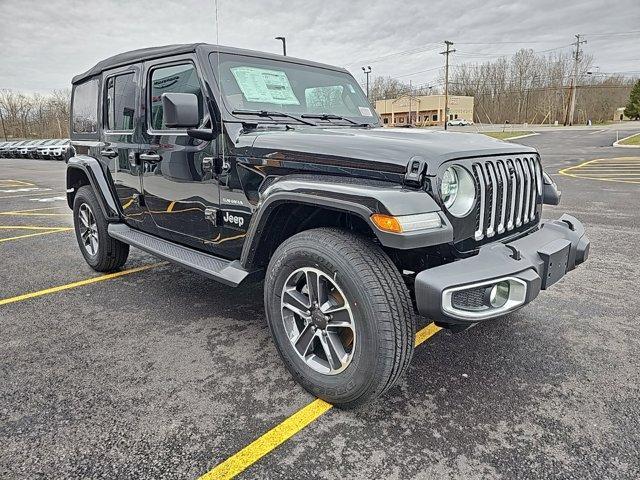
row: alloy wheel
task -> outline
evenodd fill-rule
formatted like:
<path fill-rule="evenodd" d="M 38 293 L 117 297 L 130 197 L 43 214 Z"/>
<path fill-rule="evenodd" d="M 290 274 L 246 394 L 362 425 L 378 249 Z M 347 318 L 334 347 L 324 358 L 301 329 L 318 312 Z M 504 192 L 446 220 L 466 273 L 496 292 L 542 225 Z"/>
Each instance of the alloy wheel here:
<path fill-rule="evenodd" d="M 355 350 L 356 334 L 353 312 L 347 298 L 335 281 L 322 271 L 314 268 L 299 268 L 289 276 L 283 287 L 281 298 L 281 312 L 285 330 L 292 346 L 299 356 L 310 368 L 319 373 L 327 375 L 335 375 L 345 370 L 351 362 Z"/>
<path fill-rule="evenodd" d="M 79 228 L 81 238 L 83 246 L 89 255 L 94 256 L 97 254 L 99 245 L 98 231 L 95 217 L 89 205 L 84 202 L 80 207 L 78 212 Z"/>

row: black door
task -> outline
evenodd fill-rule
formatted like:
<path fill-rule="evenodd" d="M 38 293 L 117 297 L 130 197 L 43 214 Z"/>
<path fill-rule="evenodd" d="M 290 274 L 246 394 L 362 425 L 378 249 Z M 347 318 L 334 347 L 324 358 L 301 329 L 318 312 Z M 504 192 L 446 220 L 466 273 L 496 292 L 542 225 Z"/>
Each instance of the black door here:
<path fill-rule="evenodd" d="M 141 150 L 142 182 L 146 207 L 158 230 L 158 235 L 193 247 L 212 252 L 216 252 L 216 243 L 219 239 L 219 229 L 216 225 L 218 216 L 219 198 L 218 182 L 214 174 L 215 142 L 198 140 L 188 136 L 185 130 L 167 128 L 164 124 L 161 95 L 166 92 L 193 93 L 199 100 L 201 125 L 211 125 L 209 113 L 206 109 L 200 81 L 193 57 L 188 56 L 175 57 L 170 63 L 145 62 L 145 85 L 146 125 Z"/>
<path fill-rule="evenodd" d="M 136 157 L 139 147 L 141 125 L 138 120 L 140 100 L 141 66 L 134 65 L 105 72 L 102 84 L 103 88 L 102 104 L 103 108 L 103 121 L 102 144 L 99 152 L 103 161 L 108 165 L 113 178 L 118 200 L 121 206 L 126 222 L 138 227 L 144 222 L 145 212 L 140 203 L 141 186 L 140 169 L 136 161 Z"/>

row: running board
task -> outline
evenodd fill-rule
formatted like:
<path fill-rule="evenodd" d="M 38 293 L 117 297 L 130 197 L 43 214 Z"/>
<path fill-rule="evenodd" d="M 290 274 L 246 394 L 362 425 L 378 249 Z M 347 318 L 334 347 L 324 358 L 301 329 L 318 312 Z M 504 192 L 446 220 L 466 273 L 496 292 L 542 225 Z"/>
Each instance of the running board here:
<path fill-rule="evenodd" d="M 111 223 L 108 227 L 108 233 L 111 237 L 138 248 L 152 254 L 214 279 L 229 286 L 238 286 L 250 273 L 243 268 L 238 260 L 231 261 L 198 251 L 131 228 L 124 223 Z"/>

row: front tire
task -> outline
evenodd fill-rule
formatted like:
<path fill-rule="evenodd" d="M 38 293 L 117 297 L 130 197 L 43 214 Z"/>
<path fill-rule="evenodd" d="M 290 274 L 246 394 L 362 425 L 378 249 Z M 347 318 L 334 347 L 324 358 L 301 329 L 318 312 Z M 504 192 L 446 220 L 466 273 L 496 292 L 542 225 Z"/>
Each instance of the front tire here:
<path fill-rule="evenodd" d="M 73 215 L 76 237 L 81 251 L 87 263 L 95 270 L 99 272 L 108 272 L 116 270 L 123 266 L 127 259 L 129 251 L 129 245 L 108 236 L 108 223 L 103 214 L 94 192 L 91 186 L 86 185 L 79 188 L 74 198 Z"/>
<path fill-rule="evenodd" d="M 335 405 L 345 408 L 354 407 L 373 400 L 392 386 L 407 368 L 412 356 L 415 337 L 415 318 L 409 293 L 397 268 L 382 249 L 369 240 L 342 230 L 326 228 L 320 228 L 302 232 L 288 239 L 280 245 L 270 260 L 265 281 L 265 306 L 268 322 L 277 348 L 286 366 L 297 382 L 314 395 Z"/>

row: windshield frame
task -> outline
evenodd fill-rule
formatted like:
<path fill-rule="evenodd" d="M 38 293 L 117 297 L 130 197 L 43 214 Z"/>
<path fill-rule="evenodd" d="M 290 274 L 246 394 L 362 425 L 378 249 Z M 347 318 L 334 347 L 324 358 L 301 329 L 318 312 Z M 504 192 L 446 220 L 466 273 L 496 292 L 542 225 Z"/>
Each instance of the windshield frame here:
<path fill-rule="evenodd" d="M 360 116 L 347 116 L 341 115 L 345 120 L 329 119 L 325 120 L 316 118 L 312 119 L 316 127 L 338 126 L 343 127 L 379 127 L 381 123 L 379 116 L 359 84 L 350 72 L 343 68 L 303 61 L 295 58 L 274 58 L 267 56 L 252 55 L 242 52 L 242 53 L 219 51 L 212 51 L 207 54 L 208 67 L 213 74 L 212 81 L 217 92 L 216 99 L 224 122 L 240 123 L 301 126 L 312 128 L 314 127 L 302 124 L 291 118 L 283 117 L 272 117 L 246 114 L 238 115 L 234 114 L 233 110 L 253 110 L 250 105 L 243 108 L 237 108 L 230 105 L 222 87 L 218 82 L 218 71 L 217 60 L 219 54 L 222 65 L 222 56 L 261 60 L 289 65 L 298 65 L 309 68 L 328 71 L 347 76 L 353 83 L 354 88 L 358 89 L 371 112 L 372 117 Z M 279 110 L 279 104 L 275 104 L 268 110 L 299 116 L 306 114 L 314 114 L 314 112 L 291 112 L 286 109 Z M 325 113 L 334 114 L 334 112 L 321 112 Z"/>

